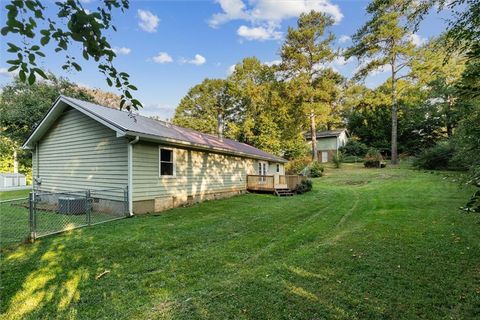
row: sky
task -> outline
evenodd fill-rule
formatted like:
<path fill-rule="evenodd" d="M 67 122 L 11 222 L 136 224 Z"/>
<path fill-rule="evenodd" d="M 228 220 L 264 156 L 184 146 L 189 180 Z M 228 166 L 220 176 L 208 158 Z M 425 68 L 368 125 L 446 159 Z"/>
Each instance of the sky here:
<path fill-rule="evenodd" d="M 136 1 L 130 0 L 130 9 L 123 13 L 116 11 L 112 14 L 117 31 L 109 33 L 108 37 L 118 56 L 115 61 L 117 68 L 130 74 L 132 83 L 138 87 L 136 94 L 145 107 L 139 113 L 149 116 L 155 115 L 165 120 L 173 116 L 175 108 L 189 89 L 206 78 L 226 78 L 235 64 L 247 57 L 255 56 L 264 63 L 274 63 L 279 60 L 279 51 L 289 26 L 295 26 L 297 18 L 303 12 L 313 10 L 325 12 L 334 18 L 336 24 L 330 29 L 336 37 L 334 44 L 335 48 L 345 48 L 351 45 L 351 35 L 369 19 L 364 12 L 369 1 L 355 0 L 186 0 L 168 1 L 162 0 Z M 82 60 L 80 46 L 71 46 L 69 53 L 75 55 L 84 69 L 80 72 L 61 70 L 64 55 L 55 53 L 50 47 L 45 50 L 47 56 L 40 65 L 59 76 L 64 76 L 81 85 L 113 92 L 97 69 L 95 63 Z M 417 46 L 442 32 L 446 24 L 444 15 L 431 14 L 422 24 L 418 32 L 410 37 Z M 13 74 L 7 72 L 8 66 L 5 61 L 12 58 L 5 43 L 17 41 L 7 37 L 0 41 L 0 87 L 10 82 Z M 346 61 L 340 58 L 332 62 L 332 67 L 349 78 L 358 66 L 355 60 Z M 380 70 L 365 80 L 367 86 L 374 87 L 384 82 L 389 73 Z M 97 0 L 81 0 L 87 10 L 94 10 L 98 5 Z M 44 1 L 48 13 L 53 14 L 55 7 L 54 1 Z M 5 13 L 2 6 L 0 19 L 3 26 Z"/>

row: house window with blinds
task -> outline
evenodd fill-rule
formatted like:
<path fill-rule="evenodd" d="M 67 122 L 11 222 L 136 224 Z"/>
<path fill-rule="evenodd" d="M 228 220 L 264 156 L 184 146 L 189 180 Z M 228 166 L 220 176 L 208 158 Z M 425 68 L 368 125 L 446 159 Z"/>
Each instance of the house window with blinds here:
<path fill-rule="evenodd" d="M 160 148 L 159 154 L 160 156 L 160 176 L 162 177 L 175 176 L 175 161 L 174 150 L 172 149 L 164 148 Z"/>

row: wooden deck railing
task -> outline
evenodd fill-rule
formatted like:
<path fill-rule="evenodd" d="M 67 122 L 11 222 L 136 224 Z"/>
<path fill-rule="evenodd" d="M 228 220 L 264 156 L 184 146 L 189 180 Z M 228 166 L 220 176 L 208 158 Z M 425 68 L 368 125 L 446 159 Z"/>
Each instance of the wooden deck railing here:
<path fill-rule="evenodd" d="M 277 183 L 275 183 L 275 177 L 272 175 L 247 175 L 247 190 L 268 191 L 273 191 L 277 188 L 286 186 L 289 189 L 293 191 L 297 189 L 297 186 L 307 177 L 295 175 L 280 175 Z"/>
<path fill-rule="evenodd" d="M 271 191 L 275 190 L 274 189 L 274 177 L 272 176 L 258 175 L 247 175 L 247 190 Z"/>
<path fill-rule="evenodd" d="M 296 190 L 301 181 L 305 180 L 306 178 L 305 176 L 293 175 L 286 175 L 285 178 L 287 186 L 290 190 Z"/>

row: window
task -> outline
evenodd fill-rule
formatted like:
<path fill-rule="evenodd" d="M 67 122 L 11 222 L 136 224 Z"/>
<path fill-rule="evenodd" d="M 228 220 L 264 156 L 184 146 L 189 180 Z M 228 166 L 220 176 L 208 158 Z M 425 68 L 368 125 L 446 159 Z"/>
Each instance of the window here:
<path fill-rule="evenodd" d="M 174 153 L 172 149 L 168 149 L 160 148 L 160 176 L 174 176 L 175 174 L 174 157 Z"/>
<path fill-rule="evenodd" d="M 276 166 L 276 172 L 279 173 L 280 173 L 280 166 L 278 163 Z"/>

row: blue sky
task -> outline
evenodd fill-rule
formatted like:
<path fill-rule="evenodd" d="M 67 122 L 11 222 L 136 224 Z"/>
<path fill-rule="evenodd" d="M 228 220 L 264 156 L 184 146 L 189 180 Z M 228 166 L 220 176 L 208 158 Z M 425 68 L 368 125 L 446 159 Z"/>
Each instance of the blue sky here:
<path fill-rule="evenodd" d="M 366 21 L 365 8 L 369 1 L 345 0 L 341 1 L 327 0 L 233 0 L 166 1 L 162 0 L 139 1 L 132 0 L 130 9 L 123 14 L 119 11 L 114 13 L 114 22 L 118 30 L 109 34 L 110 43 L 116 48 L 118 55 L 116 62 L 118 68 L 129 73 L 132 81 L 139 89 L 137 95 L 145 106 L 141 113 L 147 115 L 156 115 L 164 119 L 170 118 L 180 100 L 192 86 L 201 82 L 205 78 L 225 78 L 234 64 L 249 56 L 257 56 L 262 62 L 271 63 L 279 59 L 278 52 L 288 27 L 295 25 L 297 16 L 303 11 L 313 9 L 328 13 L 337 21 L 331 31 L 338 37 L 334 45 L 340 48 L 350 45 L 349 37 Z M 59 75 L 65 76 L 80 84 L 112 92 L 98 72 L 94 63 L 79 59 L 83 68 L 82 72 L 66 72 L 61 69 L 62 56 L 47 48 L 47 57 L 41 66 Z M 430 15 L 422 25 L 418 33 L 412 37 L 415 42 L 420 43 L 444 30 L 445 22 L 441 15 Z M 2 39 L 0 46 L 0 86 L 8 83 L 13 75 L 6 73 L 7 66 L 5 62 L 10 57 L 6 50 L 5 41 L 15 41 L 15 39 Z M 350 76 L 357 66 L 355 61 L 344 62 L 340 59 L 334 62 L 333 67 L 346 76 Z M 388 74 L 381 71 L 366 79 L 367 86 L 373 87 L 383 82 Z M 83 0 L 86 9 L 95 9 L 97 4 L 95 0 Z M 72 45 L 70 53 L 79 55 L 81 49 Z M 46 1 L 47 8 L 55 8 L 54 1 Z M 1 19 L 3 24 L 5 11 L 2 11 Z"/>

